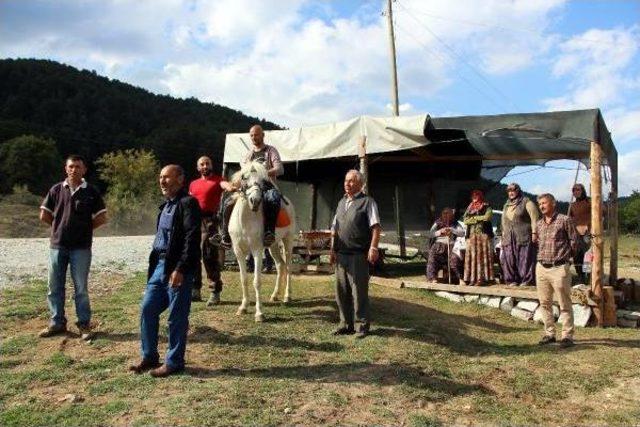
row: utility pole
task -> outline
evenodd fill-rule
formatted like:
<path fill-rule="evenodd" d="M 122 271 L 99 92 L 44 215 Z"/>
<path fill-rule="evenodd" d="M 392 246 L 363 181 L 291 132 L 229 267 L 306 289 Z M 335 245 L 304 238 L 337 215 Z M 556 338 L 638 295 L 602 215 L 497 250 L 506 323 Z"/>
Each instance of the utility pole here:
<path fill-rule="evenodd" d="M 394 0 L 387 0 L 387 9 L 386 13 L 388 26 L 389 38 L 389 44 L 392 72 L 392 100 L 393 116 L 399 116 L 399 105 L 398 88 L 397 69 L 396 58 L 395 39 L 393 22 L 392 1 Z"/>
<path fill-rule="evenodd" d="M 391 64 L 392 90 L 392 107 L 394 116 L 399 116 L 399 106 L 398 85 L 396 55 L 394 28 L 393 21 L 392 0 L 387 0 L 387 9 L 386 13 L 389 35 L 389 44 Z M 406 257 L 406 244 L 403 213 L 403 197 L 401 183 L 396 183 L 395 188 L 395 201 L 394 205 L 395 209 L 396 229 L 398 237 L 398 241 L 401 257 Z"/>

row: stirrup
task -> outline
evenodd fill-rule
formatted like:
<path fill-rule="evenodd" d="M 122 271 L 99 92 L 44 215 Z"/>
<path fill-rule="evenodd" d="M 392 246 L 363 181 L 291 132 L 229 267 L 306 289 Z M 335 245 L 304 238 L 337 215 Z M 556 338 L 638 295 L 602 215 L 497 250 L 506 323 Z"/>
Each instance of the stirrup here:
<path fill-rule="evenodd" d="M 217 233 L 212 236 L 208 238 L 209 243 L 214 246 L 221 246 L 222 241 L 223 239 L 221 234 Z"/>
<path fill-rule="evenodd" d="M 232 242 L 230 236 L 226 235 L 223 235 L 220 242 L 220 247 L 221 247 L 226 250 L 231 249 L 232 245 Z"/>
<path fill-rule="evenodd" d="M 270 247 L 275 241 L 275 235 L 273 232 L 269 231 L 267 231 L 264 236 L 263 243 L 265 247 Z"/>

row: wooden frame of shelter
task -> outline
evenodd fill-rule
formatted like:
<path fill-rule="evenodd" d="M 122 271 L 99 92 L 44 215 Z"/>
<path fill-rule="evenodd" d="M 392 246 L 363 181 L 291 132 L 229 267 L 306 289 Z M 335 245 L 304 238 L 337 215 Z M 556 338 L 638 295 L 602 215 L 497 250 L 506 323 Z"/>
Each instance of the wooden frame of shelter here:
<path fill-rule="evenodd" d="M 465 165 L 462 170 L 473 164 L 504 171 L 503 177 L 511 168 L 520 165 L 542 165 L 551 160 L 570 159 L 582 162 L 590 167 L 593 259 L 590 297 L 595 303 L 594 311 L 599 327 L 604 324 L 603 266 L 604 254 L 603 221 L 602 166 L 608 164 L 611 174 L 611 192 L 609 196 L 611 217 L 610 261 L 609 278 L 612 284 L 617 278 L 618 230 L 618 174 L 617 153 L 599 109 L 554 112 L 432 118 L 428 115 L 401 117 L 375 118 L 364 116 L 332 124 L 266 132 L 266 142 L 277 147 L 285 164 L 296 171 L 292 179 L 298 178 L 298 164 L 302 162 L 321 162 L 322 166 L 309 173 L 321 176 L 329 173 L 329 168 L 336 164 L 353 164 L 355 158 L 365 178 L 365 189 L 369 186 L 371 167 L 371 156 L 376 155 L 375 163 L 398 169 L 429 167 L 440 165 Z M 224 158 L 225 165 L 240 162 L 252 145 L 247 134 L 227 134 Z M 399 237 L 400 249 L 404 250 L 404 229 L 400 206 L 402 193 L 396 184 L 395 205 L 395 223 Z M 317 188 L 312 186 L 310 213 L 310 225 L 315 229 L 317 212 Z"/>

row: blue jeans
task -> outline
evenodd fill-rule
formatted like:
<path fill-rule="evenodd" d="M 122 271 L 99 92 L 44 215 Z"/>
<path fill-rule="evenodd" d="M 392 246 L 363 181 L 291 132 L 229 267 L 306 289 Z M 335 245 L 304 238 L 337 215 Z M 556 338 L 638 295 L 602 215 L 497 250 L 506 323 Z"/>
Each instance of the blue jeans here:
<path fill-rule="evenodd" d="M 280 192 L 276 188 L 271 188 L 263 193 L 263 206 L 264 222 L 265 232 L 274 232 L 277 218 L 281 205 L 281 201 L 282 197 Z"/>
<path fill-rule="evenodd" d="M 191 293 L 193 282 L 193 274 L 184 274 L 182 285 L 173 289 L 168 282 L 170 273 L 164 274 L 165 259 L 161 259 L 155 269 L 147 284 L 141 307 L 140 327 L 141 331 L 141 353 L 144 360 L 151 362 L 159 361 L 158 345 L 159 317 L 162 312 L 169 308 L 168 325 L 169 329 L 168 336 L 169 343 L 165 361 L 166 365 L 170 368 L 178 370 L 184 368 L 184 358 L 186 347 L 188 324 L 191 302 Z"/>
<path fill-rule="evenodd" d="M 48 304 L 51 314 L 51 319 L 50 324 L 53 326 L 66 326 L 67 320 L 65 316 L 65 290 L 67 269 L 70 264 L 71 267 L 71 276 L 74 284 L 76 313 L 78 326 L 89 326 L 91 318 L 91 311 L 88 290 L 88 277 L 91 261 L 91 249 L 80 249 L 52 248 L 50 251 L 50 257 L 48 287 Z"/>

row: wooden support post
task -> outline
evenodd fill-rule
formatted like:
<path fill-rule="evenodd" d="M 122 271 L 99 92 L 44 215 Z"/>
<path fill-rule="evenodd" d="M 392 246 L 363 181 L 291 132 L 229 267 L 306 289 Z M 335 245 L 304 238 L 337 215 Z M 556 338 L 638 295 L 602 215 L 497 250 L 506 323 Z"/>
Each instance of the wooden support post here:
<path fill-rule="evenodd" d="M 406 254 L 406 244 L 404 224 L 403 207 L 403 200 L 402 189 L 400 185 L 396 183 L 395 188 L 395 214 L 398 242 L 400 250 L 400 256 L 405 258 Z"/>
<path fill-rule="evenodd" d="M 602 194 L 601 164 L 602 156 L 602 148 L 598 141 L 592 141 L 590 153 L 590 170 L 591 198 L 592 250 L 593 254 L 591 284 L 591 289 L 594 299 L 599 305 L 593 309 L 599 327 L 604 326 L 604 308 L 603 281 L 603 253 Z"/>
<path fill-rule="evenodd" d="M 311 183 L 311 198 L 310 221 L 310 230 L 317 230 L 317 208 L 318 188 L 317 183 Z"/>
<path fill-rule="evenodd" d="M 609 273 L 609 285 L 614 286 L 618 278 L 618 243 L 619 225 L 618 202 L 618 176 L 617 153 L 609 159 L 610 164 L 611 182 L 611 192 L 609 197 L 610 209 L 610 221 L 609 225 L 610 235 L 610 250 Z"/>
<path fill-rule="evenodd" d="M 358 148 L 359 166 L 360 172 L 363 177 L 363 186 L 362 190 L 365 194 L 369 195 L 368 165 L 366 153 L 366 136 L 361 136 L 358 141 Z"/>

